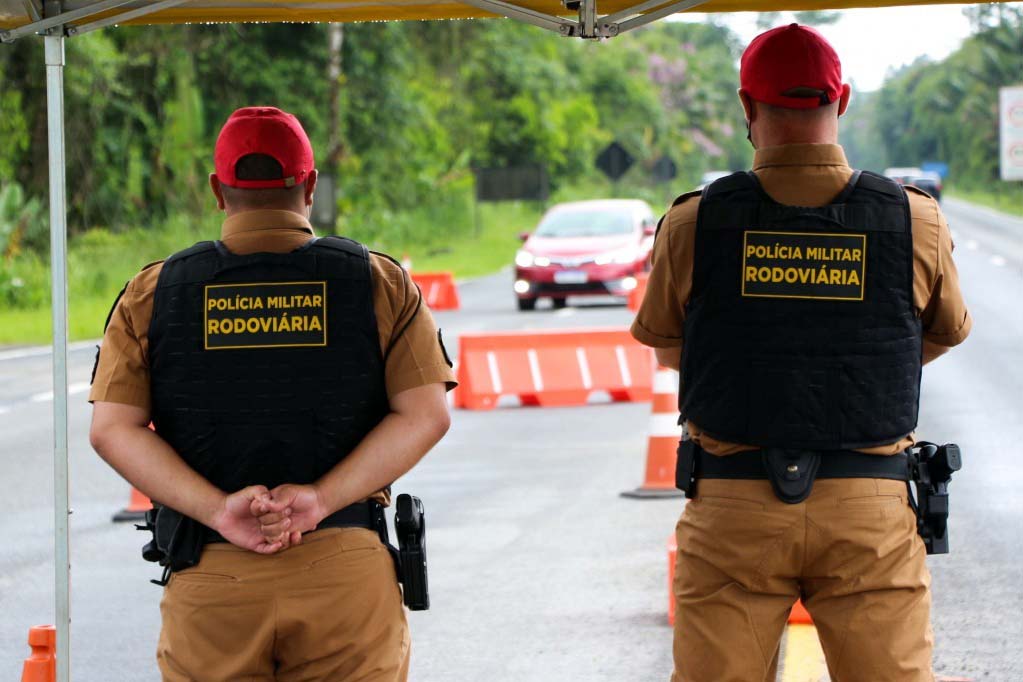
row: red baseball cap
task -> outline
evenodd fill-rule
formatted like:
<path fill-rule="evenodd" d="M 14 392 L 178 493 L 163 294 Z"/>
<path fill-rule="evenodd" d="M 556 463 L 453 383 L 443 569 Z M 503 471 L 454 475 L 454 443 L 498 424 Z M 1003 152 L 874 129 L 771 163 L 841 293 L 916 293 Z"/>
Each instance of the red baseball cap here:
<path fill-rule="evenodd" d="M 836 51 L 821 34 L 811 27 L 793 24 L 772 29 L 754 38 L 742 55 L 740 70 L 741 89 L 753 100 L 784 108 L 809 109 L 835 102 L 847 91 L 849 86 L 842 83 L 841 64 Z"/>
<path fill-rule="evenodd" d="M 221 130 L 216 143 L 214 158 L 216 176 L 222 184 L 235 188 L 254 189 L 290 187 L 303 183 L 314 166 L 314 157 L 311 144 L 299 120 L 293 115 L 273 107 L 246 107 L 237 110 L 230 116 Z M 239 180 L 235 174 L 235 167 L 239 159 L 250 154 L 260 154 L 270 156 L 279 162 L 283 170 L 283 178 L 270 180 Z"/>

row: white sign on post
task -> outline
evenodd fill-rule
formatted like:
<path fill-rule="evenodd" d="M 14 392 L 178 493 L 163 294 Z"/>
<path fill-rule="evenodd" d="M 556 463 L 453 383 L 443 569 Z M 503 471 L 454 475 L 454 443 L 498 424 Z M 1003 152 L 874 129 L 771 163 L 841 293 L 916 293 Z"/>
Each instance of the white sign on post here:
<path fill-rule="evenodd" d="M 1023 180 L 1023 85 L 1000 88 L 1000 138 L 1001 160 L 1001 179 L 1005 181 L 1016 180 Z"/>

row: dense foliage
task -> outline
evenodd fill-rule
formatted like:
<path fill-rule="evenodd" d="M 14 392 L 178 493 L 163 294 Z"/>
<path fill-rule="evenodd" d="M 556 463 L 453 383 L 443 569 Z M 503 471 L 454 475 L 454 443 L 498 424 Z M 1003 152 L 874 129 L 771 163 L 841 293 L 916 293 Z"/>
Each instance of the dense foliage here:
<path fill-rule="evenodd" d="M 842 141 L 854 165 L 879 170 L 889 166 L 917 166 L 926 161 L 945 162 L 949 167 L 949 183 L 964 189 L 988 188 L 1017 195 L 1019 203 L 1023 205 L 1023 190 L 1018 183 L 1003 183 L 999 179 L 999 89 L 1004 86 L 1023 84 L 1023 10 L 1017 5 L 990 5 L 966 9 L 976 32 L 955 52 L 940 63 L 923 58 L 893 74 L 878 92 L 853 98 Z"/>
<path fill-rule="evenodd" d="M 339 179 L 341 228 L 372 238 L 386 231 L 397 213 L 452 201 L 464 209 L 464 223 L 471 223 L 472 167 L 541 163 L 548 168 L 554 188 L 582 185 L 595 178 L 593 157 L 609 141 L 619 139 L 639 161 L 624 184 L 646 188 L 653 160 L 667 153 L 679 165 L 682 186 L 691 186 L 705 169 L 744 166 L 748 155 L 741 138 L 741 111 L 733 100 L 739 44 L 729 30 L 710 24 L 660 24 L 604 44 L 569 40 L 509 21 L 451 21 L 345 25 L 340 89 L 328 78 L 328 27 L 323 25 L 228 25 L 120 28 L 69 40 L 66 78 L 69 208 L 72 235 L 99 225 L 117 230 L 154 224 L 168 216 L 208 209 L 206 182 L 213 142 L 222 122 L 236 106 L 272 103 L 299 115 L 319 152 L 320 170 L 333 170 Z M 0 51 L 0 184 L 19 183 L 27 197 L 46 197 L 45 105 L 42 54 L 38 41 L 26 40 Z M 329 168 L 324 151 L 331 133 L 330 98 L 340 92 L 339 131 L 343 145 L 337 168 Z"/>

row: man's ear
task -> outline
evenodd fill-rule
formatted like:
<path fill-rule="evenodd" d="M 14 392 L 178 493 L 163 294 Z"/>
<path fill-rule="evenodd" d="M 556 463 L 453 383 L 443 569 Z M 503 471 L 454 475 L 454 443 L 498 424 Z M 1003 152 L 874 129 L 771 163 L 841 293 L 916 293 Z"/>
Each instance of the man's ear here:
<path fill-rule="evenodd" d="M 752 123 L 754 119 L 755 113 L 753 102 L 747 93 L 740 88 L 737 92 L 743 107 L 746 120 L 750 123 Z"/>
<path fill-rule="evenodd" d="M 305 183 L 304 200 L 306 206 L 312 206 L 316 183 L 318 178 L 318 172 L 314 169 L 310 171 Z"/>
<path fill-rule="evenodd" d="M 843 89 L 839 99 L 838 116 L 842 116 L 846 111 L 851 97 L 851 89 L 849 84 L 843 84 Z"/>
<path fill-rule="evenodd" d="M 219 210 L 225 210 L 225 205 L 221 183 L 215 173 L 210 173 L 209 180 L 210 187 L 217 200 L 217 206 Z"/>

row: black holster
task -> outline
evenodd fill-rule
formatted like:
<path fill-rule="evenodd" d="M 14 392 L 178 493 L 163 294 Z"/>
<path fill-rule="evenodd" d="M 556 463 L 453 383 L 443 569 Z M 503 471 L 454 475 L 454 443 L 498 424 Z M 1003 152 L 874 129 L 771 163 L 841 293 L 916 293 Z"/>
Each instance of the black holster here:
<path fill-rule="evenodd" d="M 909 452 L 912 482 L 915 489 L 915 500 L 911 488 L 910 495 L 911 504 L 917 516 L 917 530 L 924 542 L 927 554 L 943 554 L 949 552 L 949 541 L 947 531 L 947 525 L 949 513 L 949 496 L 948 487 L 953 473 L 962 467 L 961 449 L 955 444 L 945 444 L 940 446 L 927 442 L 919 442 Z"/>
<path fill-rule="evenodd" d="M 136 529 L 151 532 L 153 537 L 143 548 L 142 555 L 146 561 L 154 562 L 164 567 L 164 571 L 160 580 L 151 580 L 154 584 L 165 586 L 172 572 L 180 571 L 194 566 L 199 562 L 205 542 L 205 528 L 194 520 L 166 506 L 156 506 L 145 513 L 145 525 L 136 525 Z"/>
<path fill-rule="evenodd" d="M 403 587 L 404 604 L 411 610 L 427 610 L 429 606 L 425 537 L 426 527 L 424 506 L 419 498 L 403 493 L 396 499 L 395 527 L 399 545 L 399 574 Z"/>

